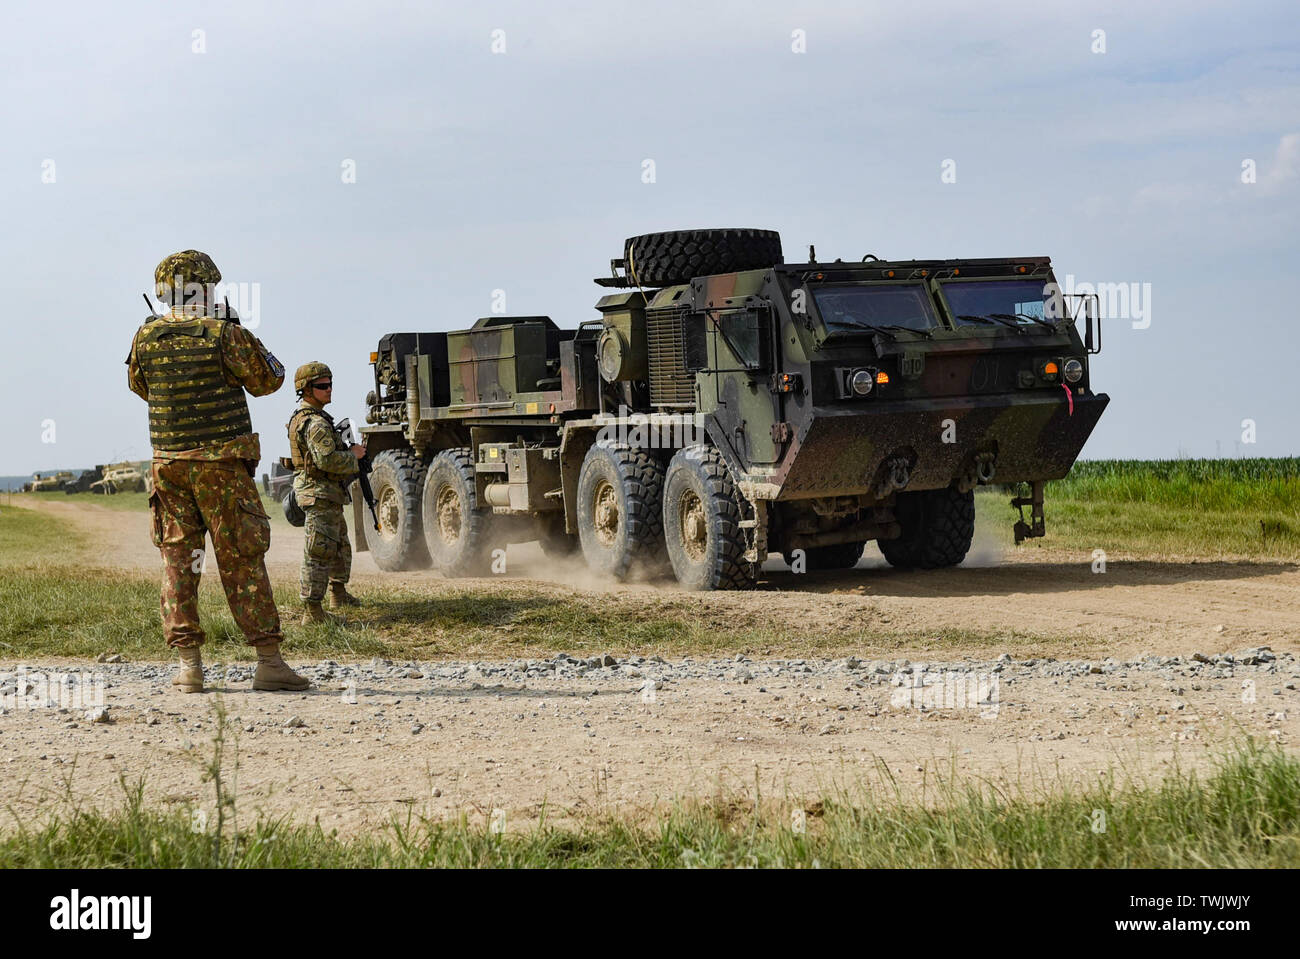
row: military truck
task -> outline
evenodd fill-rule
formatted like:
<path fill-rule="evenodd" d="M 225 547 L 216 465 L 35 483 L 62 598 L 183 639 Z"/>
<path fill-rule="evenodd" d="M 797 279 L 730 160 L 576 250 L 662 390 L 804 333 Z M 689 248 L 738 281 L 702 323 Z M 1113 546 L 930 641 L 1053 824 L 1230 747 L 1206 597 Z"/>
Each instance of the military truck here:
<path fill-rule="evenodd" d="M 85 470 L 74 480 L 66 481 L 63 485 L 64 492 L 70 495 L 82 492 L 89 492 L 94 484 L 103 478 L 104 465 L 96 465 L 93 469 Z"/>
<path fill-rule="evenodd" d="M 109 465 L 102 467 L 102 478 L 91 484 L 90 491 L 97 494 L 111 495 L 121 492 L 149 492 L 151 485 L 150 475 L 147 467 L 143 464 L 128 461 Z"/>
<path fill-rule="evenodd" d="M 282 502 L 292 486 L 294 471 L 279 462 L 273 462 L 271 466 L 271 473 L 262 473 L 262 486 L 265 493 L 277 502 Z"/>
<path fill-rule="evenodd" d="M 38 473 L 33 474 L 33 482 L 24 486 L 24 491 L 40 492 L 45 491 L 55 491 L 61 488 L 64 483 L 73 479 L 73 474 L 69 471 L 60 471 L 43 476 Z"/>
<path fill-rule="evenodd" d="M 821 261 L 811 247 L 806 262 L 785 263 L 778 234 L 760 229 L 672 231 L 631 237 L 598 284 L 613 289 L 596 302 L 597 317 L 562 330 L 547 316 L 484 317 L 467 330 L 386 333 L 371 356 L 374 380 L 363 431 L 370 453 L 379 527 L 374 530 L 354 496 L 358 544 L 386 571 L 433 566 L 450 576 L 480 574 L 507 543 L 538 540 L 548 555 L 581 554 L 591 569 L 616 579 L 669 568 L 683 586 L 700 589 L 749 587 L 771 551 L 806 570 L 852 568 L 871 540 L 894 567 L 931 569 L 961 563 L 973 539 L 975 487 L 1018 483 L 1016 541 L 1044 534 L 1043 484 L 1066 475 L 1109 400 L 1091 389 L 1088 356 L 1100 350 L 1101 329 L 1094 302 L 1061 294 L 1046 256 L 970 259 Z"/>

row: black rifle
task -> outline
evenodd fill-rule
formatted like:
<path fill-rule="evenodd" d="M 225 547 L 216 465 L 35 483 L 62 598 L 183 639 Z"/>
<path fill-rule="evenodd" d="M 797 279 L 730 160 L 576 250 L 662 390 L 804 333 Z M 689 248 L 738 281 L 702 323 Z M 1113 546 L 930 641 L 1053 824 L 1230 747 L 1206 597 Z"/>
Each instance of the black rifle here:
<path fill-rule="evenodd" d="M 367 505 L 371 513 L 374 530 L 379 530 L 374 494 L 370 482 L 371 465 L 369 455 L 358 459 L 359 472 L 358 477 L 358 484 L 364 501 Z M 336 430 L 350 449 L 356 442 L 349 419 L 344 418 L 335 425 Z"/>

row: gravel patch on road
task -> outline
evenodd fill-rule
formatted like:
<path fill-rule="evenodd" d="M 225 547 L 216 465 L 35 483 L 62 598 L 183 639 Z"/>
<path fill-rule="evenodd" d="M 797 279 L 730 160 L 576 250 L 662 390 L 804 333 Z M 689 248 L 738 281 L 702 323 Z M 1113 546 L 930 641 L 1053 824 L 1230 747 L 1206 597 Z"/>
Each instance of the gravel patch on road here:
<path fill-rule="evenodd" d="M 315 685 L 305 693 L 255 693 L 250 688 L 253 665 L 212 663 L 206 669 L 207 695 L 181 695 L 170 686 L 174 663 L 0 662 L 0 736 L 5 774 L 0 798 L 27 821 L 57 811 L 70 801 L 112 806 L 122 798 L 118 780 L 144 778 L 147 800 L 186 807 L 210 807 L 212 790 L 201 778 L 215 728 L 214 700 L 219 693 L 238 741 L 240 814 L 283 815 L 352 833 L 407 815 L 487 821 L 494 809 L 505 809 L 513 829 L 535 822 L 545 806 L 548 822 L 599 812 L 645 817 L 674 799 L 755 794 L 791 802 L 813 801 L 840 791 L 865 802 L 882 789 L 933 802 L 937 781 L 977 778 L 1032 792 L 1055 783 L 1093 784 L 1099 776 L 1157 778 L 1170 768 L 1208 766 L 1223 746 L 1245 734 L 1290 750 L 1300 730 L 1300 662 L 1292 652 L 1255 647 L 1234 652 L 1084 661 L 1000 658 L 962 661 L 752 659 L 666 661 L 658 657 L 571 656 L 497 661 L 391 661 L 294 663 Z M 102 702 L 74 702 L 76 693 L 94 694 L 98 682 Z"/>

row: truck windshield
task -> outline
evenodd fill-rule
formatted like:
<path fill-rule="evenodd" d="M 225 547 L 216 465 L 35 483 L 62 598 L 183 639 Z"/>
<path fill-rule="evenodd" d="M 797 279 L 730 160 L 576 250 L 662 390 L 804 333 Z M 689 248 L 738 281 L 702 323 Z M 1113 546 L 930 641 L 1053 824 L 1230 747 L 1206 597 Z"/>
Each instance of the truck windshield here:
<path fill-rule="evenodd" d="M 918 331 L 928 331 L 938 325 L 930 297 L 924 287 L 918 284 L 906 285 L 892 285 L 814 288 L 814 299 L 829 336 L 838 333 L 904 329 Z"/>
<path fill-rule="evenodd" d="M 1061 316 L 1060 304 L 1054 302 L 1052 288 L 1046 281 L 1035 279 L 942 282 L 942 289 L 958 325 L 1014 325 L 1019 326 L 1050 325 Z"/>

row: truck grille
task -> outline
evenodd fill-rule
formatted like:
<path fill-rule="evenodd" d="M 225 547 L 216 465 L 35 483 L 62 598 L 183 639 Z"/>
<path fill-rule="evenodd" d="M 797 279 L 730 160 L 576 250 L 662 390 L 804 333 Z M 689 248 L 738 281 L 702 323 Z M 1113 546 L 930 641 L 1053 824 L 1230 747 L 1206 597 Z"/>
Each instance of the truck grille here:
<path fill-rule="evenodd" d="M 686 370 L 682 323 L 687 311 L 680 309 L 653 310 L 646 313 L 650 393 L 652 406 L 694 406 L 694 375 Z"/>

